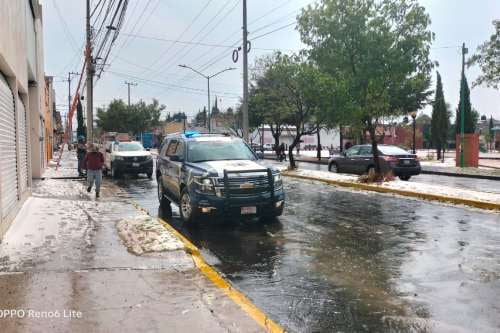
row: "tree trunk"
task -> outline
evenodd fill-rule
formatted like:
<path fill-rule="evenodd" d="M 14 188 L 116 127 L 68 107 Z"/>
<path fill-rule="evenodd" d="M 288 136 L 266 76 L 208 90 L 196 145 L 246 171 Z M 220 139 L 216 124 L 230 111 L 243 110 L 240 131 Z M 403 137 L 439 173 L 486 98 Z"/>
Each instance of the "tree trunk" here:
<path fill-rule="evenodd" d="M 280 139 L 280 135 L 278 134 L 273 134 L 273 137 L 275 141 L 274 148 L 275 153 L 278 158 L 279 156 L 279 151 Z"/>
<path fill-rule="evenodd" d="M 381 169 L 378 150 L 378 145 L 376 136 L 375 129 L 373 126 L 369 126 L 368 129 L 370 136 L 371 143 L 372 147 L 372 151 L 374 162 L 375 171 L 377 175 L 381 175 Z"/>
<path fill-rule="evenodd" d="M 296 166 L 295 161 L 293 155 L 293 149 L 296 147 L 300 140 L 300 136 L 298 137 L 296 137 L 288 149 L 289 155 L 289 163 L 290 169 L 296 169 Z"/>
<path fill-rule="evenodd" d="M 320 133 L 320 127 L 318 123 L 317 128 L 317 158 L 319 162 L 321 159 L 321 150 Z"/>
<path fill-rule="evenodd" d="M 438 144 L 440 143 L 436 144 L 437 158 L 437 160 L 440 160 L 441 158 L 441 153 L 442 149 L 440 144 Z"/>
<path fill-rule="evenodd" d="M 342 153 L 344 149 L 343 144 L 343 128 L 340 124 L 339 127 L 339 138 L 340 148 L 340 152 Z"/>

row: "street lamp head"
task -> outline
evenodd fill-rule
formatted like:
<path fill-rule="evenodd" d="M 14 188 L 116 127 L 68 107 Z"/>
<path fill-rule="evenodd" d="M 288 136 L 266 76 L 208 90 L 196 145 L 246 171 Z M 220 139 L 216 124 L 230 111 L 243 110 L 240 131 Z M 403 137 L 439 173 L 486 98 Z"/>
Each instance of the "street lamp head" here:
<path fill-rule="evenodd" d="M 417 112 L 416 111 L 412 111 L 410 114 L 413 119 L 415 119 L 417 115 Z"/>
<path fill-rule="evenodd" d="M 187 68 L 188 67 L 184 64 L 179 64 L 178 66 L 183 68 Z"/>

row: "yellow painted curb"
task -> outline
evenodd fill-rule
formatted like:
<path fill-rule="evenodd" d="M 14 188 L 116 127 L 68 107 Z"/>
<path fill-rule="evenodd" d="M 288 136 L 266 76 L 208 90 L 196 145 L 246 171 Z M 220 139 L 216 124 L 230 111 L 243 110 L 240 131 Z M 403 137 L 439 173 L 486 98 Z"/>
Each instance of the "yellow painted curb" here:
<path fill-rule="evenodd" d="M 282 172 L 283 175 L 295 178 L 304 179 L 323 182 L 332 185 L 357 189 L 382 193 L 391 193 L 409 197 L 417 198 L 426 200 L 465 205 L 482 209 L 500 211 L 500 203 L 495 203 L 449 196 L 440 195 L 416 192 L 412 191 L 395 189 L 374 185 L 327 179 L 317 177 L 300 175 L 292 172 Z"/>
<path fill-rule="evenodd" d="M 256 306 L 242 293 L 236 289 L 228 282 L 213 268 L 204 260 L 198 248 L 168 223 L 159 217 L 160 222 L 173 234 L 182 242 L 192 257 L 195 264 L 202 273 L 237 304 L 253 319 L 270 333 L 285 332 L 284 328 L 272 320 L 262 311 Z"/>
<path fill-rule="evenodd" d="M 285 332 L 285 329 L 271 319 L 261 310 L 255 305 L 242 293 L 235 288 L 227 281 L 212 267 L 204 260 L 198 248 L 190 241 L 169 224 L 168 222 L 160 218 L 157 218 L 164 227 L 183 243 L 186 252 L 190 254 L 197 268 L 213 283 L 238 305 L 253 319 L 269 333 L 280 333 Z M 133 200 L 129 199 L 128 201 L 139 210 L 149 215 L 150 213 Z"/>

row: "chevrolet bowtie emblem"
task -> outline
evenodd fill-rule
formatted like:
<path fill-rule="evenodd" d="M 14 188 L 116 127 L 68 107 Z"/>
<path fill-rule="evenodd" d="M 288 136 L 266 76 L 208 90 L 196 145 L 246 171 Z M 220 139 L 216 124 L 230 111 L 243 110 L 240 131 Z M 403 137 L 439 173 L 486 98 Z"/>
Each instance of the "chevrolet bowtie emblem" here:
<path fill-rule="evenodd" d="M 245 184 L 241 184 L 240 187 L 242 189 L 250 189 L 255 187 L 255 185 L 251 183 L 243 183 Z"/>

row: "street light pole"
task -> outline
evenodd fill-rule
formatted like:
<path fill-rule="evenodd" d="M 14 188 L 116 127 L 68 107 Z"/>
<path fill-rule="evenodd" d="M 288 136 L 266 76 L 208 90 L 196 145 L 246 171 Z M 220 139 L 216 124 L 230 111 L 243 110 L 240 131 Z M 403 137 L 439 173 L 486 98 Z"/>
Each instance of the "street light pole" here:
<path fill-rule="evenodd" d="M 191 67 L 184 64 L 180 64 L 177 66 L 184 68 L 189 69 L 208 80 L 207 81 L 208 104 L 208 111 L 207 109 L 208 115 L 208 129 L 210 133 L 211 131 L 211 119 L 210 100 L 210 79 L 221 74 L 226 71 L 233 70 L 237 69 L 236 68 L 230 67 L 220 71 L 212 75 L 206 75 L 195 69 Z"/>
<path fill-rule="evenodd" d="M 210 78 L 211 77 L 207 76 L 207 83 L 208 101 L 207 115 L 208 123 L 208 130 L 210 134 L 211 132 L 211 111 L 210 107 L 211 103 L 210 98 Z"/>
<path fill-rule="evenodd" d="M 411 115 L 413 122 L 412 126 L 413 128 L 413 136 L 412 153 L 415 154 L 416 154 L 416 117 L 417 113 L 418 112 L 414 111 L 409 115 Z"/>

